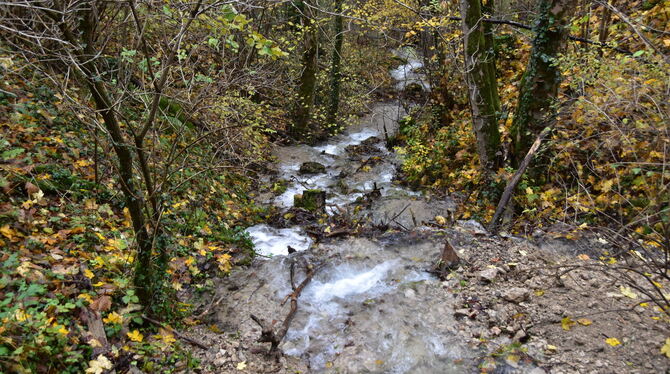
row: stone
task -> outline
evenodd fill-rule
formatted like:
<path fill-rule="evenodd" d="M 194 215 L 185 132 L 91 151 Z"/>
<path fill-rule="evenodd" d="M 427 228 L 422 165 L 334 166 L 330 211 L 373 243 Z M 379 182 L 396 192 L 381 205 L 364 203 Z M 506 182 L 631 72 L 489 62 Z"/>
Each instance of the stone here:
<path fill-rule="evenodd" d="M 510 302 L 516 303 L 520 303 L 526 300 L 530 295 L 530 290 L 528 289 L 517 287 L 513 287 L 503 291 L 502 295 L 503 299 L 504 299 Z"/>
<path fill-rule="evenodd" d="M 294 206 L 298 208 L 303 208 L 311 212 L 325 212 L 326 195 L 325 191 L 317 189 L 309 189 L 302 192 L 304 193 L 294 195 Z"/>
<path fill-rule="evenodd" d="M 524 340 L 527 336 L 527 335 L 523 329 L 521 329 L 517 331 L 513 337 L 513 341 L 518 342 L 520 342 Z"/>
<path fill-rule="evenodd" d="M 492 282 L 497 277 L 499 273 L 498 269 L 494 267 L 495 268 L 488 268 L 477 273 L 477 277 L 478 279 L 483 281 Z"/>
<path fill-rule="evenodd" d="M 304 162 L 300 167 L 299 172 L 299 174 L 303 175 L 308 174 L 321 174 L 326 172 L 326 169 L 324 165 L 317 162 L 309 161 L 308 162 Z"/>

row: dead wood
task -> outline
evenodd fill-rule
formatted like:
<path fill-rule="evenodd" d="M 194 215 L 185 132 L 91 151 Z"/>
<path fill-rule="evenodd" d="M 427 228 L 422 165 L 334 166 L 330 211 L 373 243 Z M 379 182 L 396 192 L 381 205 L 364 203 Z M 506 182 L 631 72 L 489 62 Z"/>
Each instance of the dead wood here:
<path fill-rule="evenodd" d="M 524 158 L 518 169 L 508 183 L 498 204 L 494 215 L 487 230 L 493 234 L 497 233 L 499 219 L 510 200 L 516 187 L 540 146 L 545 136 L 549 133 L 550 129 L 548 126 L 539 134 Z"/>
<path fill-rule="evenodd" d="M 261 335 L 257 341 L 263 343 L 271 343 L 270 349 L 268 350 L 267 354 L 274 357 L 278 361 L 281 355 L 281 351 L 279 349 L 279 345 L 285 336 L 296 313 L 298 308 L 298 299 L 303 290 L 311 280 L 316 270 L 311 264 L 306 264 L 306 275 L 302 282 L 296 286 L 295 281 L 295 262 L 292 262 L 290 268 L 290 280 L 292 289 L 292 293 L 286 296 L 281 305 L 283 306 L 286 302 L 290 300 L 290 308 L 289 312 L 282 323 L 279 329 L 275 331 L 273 324 L 252 314 L 249 317 L 261 327 Z"/>

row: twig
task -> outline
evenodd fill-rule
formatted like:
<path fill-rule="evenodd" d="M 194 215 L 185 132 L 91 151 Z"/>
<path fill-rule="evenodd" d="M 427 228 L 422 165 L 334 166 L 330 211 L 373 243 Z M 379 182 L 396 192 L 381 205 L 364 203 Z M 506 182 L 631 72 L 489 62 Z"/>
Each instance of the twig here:
<path fill-rule="evenodd" d="M 518 169 L 508 183 L 498 204 L 494 215 L 488 227 L 489 232 L 494 234 L 497 232 L 498 224 L 500 217 L 507 205 L 513 194 L 513 192 L 531 161 L 534 155 L 539 148 L 544 138 L 550 131 L 550 127 L 546 127 L 537 137 L 535 141 L 527 153 Z"/>
<path fill-rule="evenodd" d="M 169 330 L 173 334 L 179 338 L 188 342 L 196 346 L 205 350 L 209 350 L 209 347 L 202 343 L 194 339 L 184 335 L 175 330 L 169 326 L 165 326 L 160 322 L 149 317 L 145 315 L 141 317 L 151 323 Z"/>

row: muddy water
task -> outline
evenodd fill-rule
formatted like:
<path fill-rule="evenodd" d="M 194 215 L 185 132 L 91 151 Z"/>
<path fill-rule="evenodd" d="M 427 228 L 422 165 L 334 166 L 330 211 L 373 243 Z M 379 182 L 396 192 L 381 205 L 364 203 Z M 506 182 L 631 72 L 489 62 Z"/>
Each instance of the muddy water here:
<path fill-rule="evenodd" d="M 455 338 L 457 325 L 452 315 L 454 300 L 442 288 L 441 283 L 426 271 L 437 258 L 443 245 L 441 234 L 420 226 L 438 215 L 446 216 L 453 207 L 451 202 L 431 199 L 393 182 L 400 161 L 396 154 L 386 149 L 384 139 L 398 131 L 398 121 L 405 114 L 398 103 L 378 103 L 361 122 L 326 143 L 312 147 L 304 145 L 281 147 L 276 150 L 278 174 L 289 182 L 286 192 L 267 201 L 281 208 L 291 208 L 294 195 L 308 188 L 318 188 L 327 191 L 327 210 L 346 209 L 376 186 L 382 194 L 363 210 L 371 219 L 404 230 L 376 238 L 348 238 L 317 244 L 299 227 L 279 229 L 259 224 L 247 229 L 261 257 L 249 268 L 236 271 L 220 285 L 231 300 L 216 316 L 225 329 L 251 339 L 259 335 L 258 327 L 249 319 L 250 312 L 268 320 L 282 320 L 288 312 L 288 306 L 280 303 L 291 290 L 289 276 L 291 263 L 301 270 L 307 262 L 320 268 L 299 299 L 299 309 L 281 347 L 286 354 L 301 357 L 314 372 L 360 373 L 438 373 L 462 372 L 473 353 Z M 406 54 L 407 64 L 391 72 L 400 84 L 421 82 L 421 77 L 415 70 L 421 62 Z M 303 177 L 298 173 L 301 163 L 314 160 L 326 166 L 326 173 Z M 288 245 L 299 251 L 288 256 Z M 299 271 L 296 281 L 301 282 L 305 271 Z"/>

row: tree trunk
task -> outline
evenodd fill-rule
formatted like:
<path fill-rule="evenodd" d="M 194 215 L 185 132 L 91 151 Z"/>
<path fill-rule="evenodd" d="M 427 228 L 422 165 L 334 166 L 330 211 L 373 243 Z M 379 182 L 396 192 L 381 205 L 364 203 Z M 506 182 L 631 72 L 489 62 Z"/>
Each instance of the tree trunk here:
<path fill-rule="evenodd" d="M 131 219 L 138 248 L 134 283 L 137 288 L 137 294 L 141 304 L 147 306 L 151 304 L 153 284 L 152 270 L 153 266 L 151 257 L 153 247 L 151 238 L 145 224 L 143 209 L 145 203 L 141 190 L 137 188 L 133 167 L 132 146 L 124 135 L 114 109 L 111 98 L 104 85 L 97 77 L 95 63 L 97 54 L 93 47 L 94 43 L 92 13 L 82 16 L 79 31 L 83 40 L 80 44 L 74 34 L 64 22 L 59 25 L 67 41 L 74 46 L 83 44 L 82 49 L 83 53 L 77 56 L 83 75 L 82 79 L 90 92 L 94 102 L 103 119 L 103 123 L 111 138 L 113 147 L 119 162 L 119 174 L 121 187 Z"/>
<path fill-rule="evenodd" d="M 343 0 L 335 0 L 335 11 L 334 24 L 335 40 L 331 65 L 331 77 L 330 75 L 331 85 L 330 100 L 327 117 L 327 125 L 336 128 L 337 116 L 339 108 L 340 96 L 341 70 L 340 72 L 342 47 L 344 38 L 343 29 L 343 18 L 341 14 Z"/>
<path fill-rule="evenodd" d="M 601 17 L 599 28 L 599 32 L 598 39 L 600 43 L 604 45 L 607 41 L 609 33 L 609 25 L 611 18 L 612 12 L 610 8 L 606 6 L 603 6 L 603 13 Z M 602 57 L 604 48 L 600 48 L 598 51 L 598 55 Z M 612 1 L 613 6 L 616 1 Z"/>
<path fill-rule="evenodd" d="M 511 130 L 512 144 L 512 157 L 513 167 L 517 167 L 529 149 L 535 138 L 545 126 L 546 121 L 554 111 L 552 108 L 560 85 L 560 70 L 557 64 L 557 55 L 565 50 L 569 34 L 569 22 L 576 6 L 576 0 L 541 0 L 540 5 L 540 15 L 535 27 L 535 37 L 529 62 L 520 84 L 519 101 Z"/>
<path fill-rule="evenodd" d="M 478 152 L 482 169 L 490 176 L 492 172 L 495 172 L 500 164 L 499 152 L 500 148 L 500 135 L 497 122 L 500 105 L 495 74 L 495 61 L 494 56 L 492 34 L 482 19 L 482 7 L 481 0 L 461 0 L 461 9 L 463 21 L 464 46 L 466 77 L 473 120 L 473 128 L 476 136 Z"/>
<path fill-rule="evenodd" d="M 291 127 L 291 135 L 297 138 L 311 135 L 310 130 L 311 114 L 314 103 L 316 86 L 318 39 L 318 29 L 307 14 L 307 9 L 301 1 L 296 6 L 301 12 L 301 22 L 303 27 L 304 37 L 304 49 L 302 61 L 302 70 L 298 90 L 298 102 L 296 105 L 294 116 L 294 122 Z"/>

